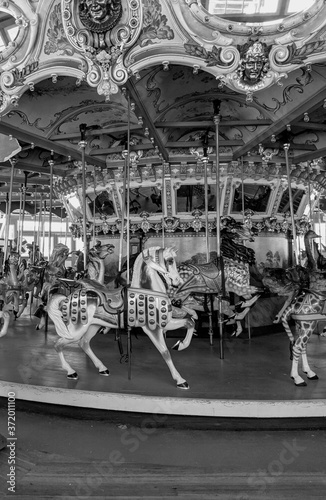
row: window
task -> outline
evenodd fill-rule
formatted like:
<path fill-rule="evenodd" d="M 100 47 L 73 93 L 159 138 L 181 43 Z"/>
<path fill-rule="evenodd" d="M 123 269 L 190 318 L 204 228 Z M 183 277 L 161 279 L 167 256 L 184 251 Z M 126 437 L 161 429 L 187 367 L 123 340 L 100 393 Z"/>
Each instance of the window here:
<path fill-rule="evenodd" d="M 154 187 L 141 187 L 133 188 L 131 187 L 129 191 L 130 199 L 129 204 L 130 210 L 130 214 L 139 214 L 144 211 L 153 214 L 158 213 L 162 213 L 162 206 L 161 191 Z"/>
<path fill-rule="evenodd" d="M 301 189 L 297 189 L 293 188 L 291 189 L 292 193 L 292 198 L 294 213 L 296 214 L 303 198 L 305 191 Z M 279 205 L 278 212 L 279 213 L 285 213 L 290 212 L 289 191 L 290 190 L 286 189 L 283 194 Z"/>
<path fill-rule="evenodd" d="M 271 188 L 269 185 L 261 184 L 254 184 L 246 183 L 234 187 L 233 197 L 232 204 L 231 212 L 235 213 L 243 211 L 249 209 L 255 212 L 266 212 L 267 210 L 270 197 L 271 193 Z"/>
<path fill-rule="evenodd" d="M 202 184 L 183 184 L 180 188 L 176 190 L 176 207 L 177 213 L 184 212 L 191 212 L 196 209 L 200 210 L 204 213 L 206 209 L 205 206 L 205 186 Z M 207 189 L 208 211 L 216 211 L 216 184 L 208 184 Z"/>
<path fill-rule="evenodd" d="M 4 12 L 0 11 L 0 51 L 4 50 L 10 42 L 14 41 L 17 36 L 19 31 L 19 27 L 15 23 L 15 18 L 8 14 Z"/>
<path fill-rule="evenodd" d="M 261 22 L 259 23 L 280 20 L 295 13 L 298 13 L 309 8 L 314 4 L 316 0 L 201 0 L 202 5 L 209 13 L 234 21 L 248 23 Z"/>

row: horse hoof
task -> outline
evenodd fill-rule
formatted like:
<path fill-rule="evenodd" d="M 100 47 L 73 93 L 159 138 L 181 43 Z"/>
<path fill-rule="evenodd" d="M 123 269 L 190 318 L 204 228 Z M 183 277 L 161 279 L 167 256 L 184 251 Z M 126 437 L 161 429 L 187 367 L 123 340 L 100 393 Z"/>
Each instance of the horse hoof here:
<path fill-rule="evenodd" d="M 110 373 L 109 370 L 105 369 L 107 370 L 100 371 L 99 374 L 105 376 L 109 376 Z"/>
<path fill-rule="evenodd" d="M 307 383 L 304 381 L 300 382 L 297 382 L 299 383 L 294 382 L 297 387 L 302 387 L 307 386 Z M 293 379 L 294 381 L 294 377 L 290 377 Z"/>
<path fill-rule="evenodd" d="M 66 375 L 68 376 L 66 377 L 70 380 L 77 380 L 78 378 L 78 374 L 75 372 L 71 374 Z"/>
<path fill-rule="evenodd" d="M 40 329 L 38 325 L 37 325 L 35 329 L 35 330 L 39 330 Z"/>
<path fill-rule="evenodd" d="M 189 384 L 187 382 L 183 382 L 185 383 L 177 384 L 177 386 L 178 388 L 186 390 L 189 389 Z"/>
<path fill-rule="evenodd" d="M 177 343 L 171 348 L 174 350 L 178 350 L 179 349 L 180 341 L 181 340 L 177 341 Z"/>
<path fill-rule="evenodd" d="M 316 374 L 315 375 L 311 377 L 307 376 L 307 379 L 310 380 L 318 380 L 319 378 Z"/>

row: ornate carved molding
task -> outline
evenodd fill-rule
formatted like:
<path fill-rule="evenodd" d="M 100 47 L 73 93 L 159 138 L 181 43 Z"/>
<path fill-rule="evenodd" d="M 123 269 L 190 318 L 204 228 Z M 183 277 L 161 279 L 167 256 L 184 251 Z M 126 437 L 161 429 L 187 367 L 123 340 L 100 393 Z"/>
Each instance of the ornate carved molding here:
<path fill-rule="evenodd" d="M 31 5 L 21 1 L 1 0 L 0 3 L 1 10 L 7 13 L 15 19 L 15 23 L 19 29 L 14 41 L 10 42 L 0 53 L 0 86 L 1 90 L 0 113 L 4 114 L 13 106 L 17 105 L 20 96 L 23 90 L 23 81 L 29 74 L 34 72 L 38 66 L 37 62 L 27 62 L 36 42 L 39 28 L 39 16 L 35 12 Z"/>
<path fill-rule="evenodd" d="M 128 0 L 122 4 L 121 0 L 105 3 L 102 8 L 103 12 L 93 11 L 83 2 L 76 3 L 71 0 L 62 0 L 62 7 L 63 25 L 67 38 L 76 51 L 85 56 L 88 62 L 87 81 L 91 86 L 96 87 L 99 95 L 104 95 L 108 101 L 111 95 L 118 92 L 118 87 L 124 84 L 128 77 L 128 69 L 124 63 L 124 57 L 128 49 L 135 44 L 140 32 L 142 23 L 142 6 L 140 0 Z"/>

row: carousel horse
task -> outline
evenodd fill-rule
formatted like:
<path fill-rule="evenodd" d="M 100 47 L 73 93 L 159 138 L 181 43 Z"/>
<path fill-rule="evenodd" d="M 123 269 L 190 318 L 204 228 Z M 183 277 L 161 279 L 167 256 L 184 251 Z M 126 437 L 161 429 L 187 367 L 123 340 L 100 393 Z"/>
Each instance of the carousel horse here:
<path fill-rule="evenodd" d="M 250 284 L 250 266 L 255 263 L 255 254 L 253 250 L 243 245 L 241 241 L 253 241 L 253 235 L 249 228 L 230 217 L 221 218 L 222 225 L 221 236 L 221 252 L 223 256 L 225 288 L 226 295 L 231 292 L 244 298 L 232 309 L 227 298 L 223 296 L 222 305 L 222 314 L 229 318 L 227 322 L 235 321 L 237 328 L 235 335 L 238 336 L 242 330 L 241 322 L 259 297 L 259 288 Z M 222 273 L 217 263 L 216 253 L 212 252 L 210 256 L 210 262 L 204 264 L 206 256 L 197 256 L 177 266 L 183 282 L 178 289 L 169 289 L 169 295 L 172 300 L 181 302 L 183 306 L 199 311 L 208 311 L 206 297 L 210 294 L 213 298 L 222 294 Z M 212 305 L 213 310 L 218 309 L 218 304 L 215 298 Z"/>
<path fill-rule="evenodd" d="M 105 258 L 113 253 L 115 247 L 111 244 L 102 244 L 99 240 L 94 246 L 88 253 L 88 261 L 85 276 L 86 277 L 79 280 L 82 284 L 85 280 L 95 280 L 102 285 L 106 284 L 105 283 Z"/>
<path fill-rule="evenodd" d="M 11 309 L 14 313 L 15 319 L 20 317 L 26 306 L 30 290 L 33 288 L 35 283 L 38 279 L 37 275 L 29 270 L 25 259 L 20 259 L 19 252 L 11 250 L 4 266 L 4 275 L 0 282 L 0 292 L 4 305 L 5 310 Z"/>
<path fill-rule="evenodd" d="M 264 268 L 262 272 L 262 282 L 265 288 L 271 292 L 281 296 L 287 297 L 283 306 L 276 316 L 274 322 L 275 323 L 279 323 L 286 309 L 301 292 L 304 289 L 315 289 L 315 285 L 319 289 L 320 284 L 317 284 L 321 275 L 317 268 L 317 264 L 312 253 L 311 242 L 320 237 L 316 232 L 310 229 L 304 234 L 304 243 L 307 260 L 306 266 L 297 265 L 291 268 L 286 269 L 280 268 Z"/>
<path fill-rule="evenodd" d="M 319 320 L 326 321 L 326 316 L 324 312 L 325 307 L 326 295 L 325 276 L 324 278 L 324 291 L 320 290 L 315 291 L 307 290 L 298 295 L 286 309 L 283 314 L 281 320 L 285 330 L 290 340 L 290 347 L 292 363 L 291 376 L 296 386 L 305 386 L 307 385 L 303 378 L 298 374 L 298 365 L 301 358 L 302 361 L 302 368 L 308 379 L 309 380 L 318 380 L 317 374 L 310 368 L 307 357 L 307 345 L 310 338 L 316 327 Z M 291 317 L 295 321 L 296 338 L 291 329 L 288 322 Z"/>
<path fill-rule="evenodd" d="M 34 313 L 34 316 L 40 318 L 40 322 L 36 326 L 36 330 L 40 330 L 45 326 L 46 320 L 46 308 L 49 297 L 51 293 L 58 290 L 63 291 L 65 286 L 60 282 L 60 278 L 64 278 L 66 275 L 66 270 L 65 263 L 69 255 L 69 248 L 65 245 L 59 242 L 54 248 L 48 262 L 46 263 L 43 274 L 43 285 L 39 295 L 42 302 Z"/>
<path fill-rule="evenodd" d="M 78 375 L 65 359 L 63 351 L 67 345 L 78 342 L 80 346 L 89 357 L 102 375 L 109 375 L 108 369 L 95 355 L 90 346 L 90 341 L 102 326 L 107 329 L 120 329 L 136 327 L 141 327 L 153 343 L 163 357 L 178 388 L 189 389 L 188 384 L 175 368 L 165 341 L 165 335 L 167 331 L 183 328 L 187 328 L 187 336 L 192 337 L 195 324 L 194 320 L 188 317 L 179 319 L 172 317 L 172 305 L 166 291 L 167 283 L 177 287 L 181 281 L 175 261 L 177 253 L 176 249 L 172 247 L 167 248 L 153 247 L 139 254 L 134 265 L 132 282 L 130 287 L 114 290 L 109 290 L 99 283 L 93 282 L 68 296 L 58 293 L 51 295 L 48 304 L 48 313 L 55 326 L 56 331 L 59 337 L 55 344 L 55 348 L 59 355 L 63 369 L 67 371 L 67 378 L 72 379 L 77 379 Z"/>

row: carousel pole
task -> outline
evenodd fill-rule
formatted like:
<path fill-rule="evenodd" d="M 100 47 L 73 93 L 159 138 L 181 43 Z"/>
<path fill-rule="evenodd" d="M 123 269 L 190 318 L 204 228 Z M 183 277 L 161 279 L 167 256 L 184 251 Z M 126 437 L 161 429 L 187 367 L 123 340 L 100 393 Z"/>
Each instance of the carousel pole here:
<path fill-rule="evenodd" d="M 20 253 L 19 251 L 21 238 L 22 222 L 21 224 L 22 219 L 22 215 L 23 197 L 23 184 L 21 184 L 19 200 L 19 217 L 18 222 L 17 239 L 16 250 L 19 254 L 19 261 L 20 259 Z"/>
<path fill-rule="evenodd" d="M 126 193 L 127 171 L 127 163 L 128 151 L 125 145 L 125 150 L 123 151 L 124 159 L 124 164 L 123 187 L 122 199 L 121 216 L 121 227 L 120 238 L 119 259 L 119 263 L 118 267 L 119 273 L 121 272 L 122 268 L 122 262 L 123 246 L 124 236 L 125 222 L 126 200 Z"/>
<path fill-rule="evenodd" d="M 38 245 L 40 252 L 41 250 L 41 235 L 42 223 L 43 205 L 43 195 L 41 192 L 40 197 L 40 201 L 38 218 L 37 241 L 37 247 Z M 42 255 L 44 259 L 44 254 L 42 251 Z"/>
<path fill-rule="evenodd" d="M 92 242 L 93 248 L 95 245 L 95 226 L 96 208 L 96 196 L 95 183 L 94 185 L 94 193 L 93 210 L 93 227 L 92 238 Z M 94 183 L 95 181 L 95 174 L 94 176 Z"/>
<path fill-rule="evenodd" d="M 164 209 L 165 191 L 165 163 L 163 158 L 162 163 L 162 182 L 161 197 L 162 217 L 162 248 L 165 248 L 165 224 L 164 213 Z"/>
<path fill-rule="evenodd" d="M 294 212 L 293 203 L 293 199 L 291 185 L 290 167 L 289 162 L 288 152 L 290 147 L 290 143 L 285 143 L 283 146 L 285 153 L 286 164 L 287 176 L 289 196 L 290 216 L 291 214 L 292 230 L 293 247 L 292 251 L 294 252 L 294 265 L 298 264 L 297 238 L 296 231 Z"/>
<path fill-rule="evenodd" d="M 208 163 L 208 133 L 206 133 L 204 137 L 203 146 L 203 156 L 202 160 L 204 165 L 204 193 L 205 213 L 206 241 L 206 262 L 208 263 L 210 260 L 209 236 L 209 231 L 208 222 L 209 224 L 208 215 L 208 181 L 207 177 Z"/>
<path fill-rule="evenodd" d="M 128 119 L 127 142 L 127 162 L 126 166 L 127 174 L 127 190 L 126 197 L 127 195 L 126 219 L 127 241 L 126 245 L 127 247 L 126 251 L 127 265 L 127 276 L 126 280 L 127 284 L 127 287 L 129 287 L 130 273 L 129 263 L 130 255 L 130 136 L 131 134 L 130 129 L 131 125 L 130 120 L 131 116 L 131 110 L 130 95 L 127 96 L 128 102 Z M 131 346 L 131 328 L 129 324 L 129 319 L 128 317 L 127 334 L 127 345 L 128 367 L 128 379 L 131 380 L 131 355 L 132 351 Z"/>
<path fill-rule="evenodd" d="M 6 219 L 5 241 L 4 246 L 4 259 L 3 263 L 5 264 L 7 258 L 8 248 L 9 231 L 11 216 L 12 193 L 13 189 L 14 169 L 17 161 L 16 158 L 10 158 L 9 160 L 11 164 L 10 184 L 9 189 L 9 196 L 7 205 L 8 209 L 8 215 Z"/>
<path fill-rule="evenodd" d="M 87 143 L 85 139 L 86 132 L 87 126 L 86 124 L 81 124 L 80 127 L 81 139 L 78 146 L 82 149 L 82 186 L 83 208 L 83 224 L 84 246 L 84 271 L 86 271 L 88 253 L 87 234 L 87 223 L 86 200 L 86 183 L 85 160 L 85 150 Z"/>
<path fill-rule="evenodd" d="M 243 225 L 245 222 L 245 205 L 244 186 L 244 164 L 243 157 L 241 157 L 241 176 L 242 190 L 242 194 L 241 199 L 242 207 Z M 247 320 L 248 338 L 250 341 L 251 337 L 251 328 L 249 311 L 247 315 L 246 314 L 245 323 Z"/>
<path fill-rule="evenodd" d="M 33 231 L 32 256 L 32 259 L 31 264 L 33 265 L 35 264 L 36 250 L 36 234 L 37 236 L 36 229 L 36 223 L 37 203 L 37 193 L 36 188 L 35 186 L 34 197 L 34 204 L 35 202 L 34 211 Z"/>
<path fill-rule="evenodd" d="M 51 250 L 52 226 L 52 219 L 53 199 L 53 177 L 54 157 L 54 153 L 55 152 L 51 151 L 51 158 L 48 162 L 50 167 L 50 187 L 49 216 L 49 230 L 48 234 L 49 234 L 48 249 L 49 259 L 51 254 Z"/>
<path fill-rule="evenodd" d="M 35 265 L 36 255 L 36 222 L 37 202 L 37 193 L 36 188 L 35 186 L 34 197 L 34 204 L 35 202 L 34 211 L 33 232 L 32 252 L 31 256 L 29 260 L 31 266 Z M 33 290 L 30 296 L 30 318 L 32 315 L 32 308 L 34 299 L 34 295 Z"/>
<path fill-rule="evenodd" d="M 208 133 L 206 132 L 203 142 L 203 155 L 202 160 L 204 167 L 204 193 L 205 215 L 205 228 L 206 250 L 206 262 L 208 263 L 210 260 L 209 230 L 208 211 L 208 181 L 207 177 L 208 163 Z M 208 333 L 210 340 L 210 345 L 213 345 L 213 322 L 214 298 L 213 294 L 209 294 L 210 304 L 207 304 L 207 295 L 205 299 L 208 309 Z"/>
<path fill-rule="evenodd" d="M 22 203 L 21 222 L 19 234 L 19 245 L 18 250 L 20 255 L 21 250 L 21 246 L 23 241 L 23 229 L 25 217 L 26 200 L 27 184 L 27 180 L 28 172 L 26 171 L 24 172 L 25 176 L 25 179 L 24 184 L 22 187 Z"/>
<path fill-rule="evenodd" d="M 46 207 L 46 201 L 45 199 L 43 203 L 42 214 L 42 250 L 43 256 L 45 253 L 45 225 Z M 49 255 L 48 258 L 48 262 L 50 258 L 50 256 Z"/>
<path fill-rule="evenodd" d="M 219 334 L 220 359 L 224 359 L 223 325 L 222 314 L 222 302 L 225 291 L 224 268 L 221 253 L 220 223 L 220 178 L 219 155 L 219 134 L 220 112 L 220 101 L 216 99 L 213 103 L 214 107 L 214 118 L 213 118 L 215 126 L 216 154 L 216 232 L 217 254 L 217 265 L 221 275 L 221 287 L 218 298 L 218 312 Z"/>

